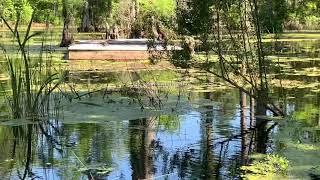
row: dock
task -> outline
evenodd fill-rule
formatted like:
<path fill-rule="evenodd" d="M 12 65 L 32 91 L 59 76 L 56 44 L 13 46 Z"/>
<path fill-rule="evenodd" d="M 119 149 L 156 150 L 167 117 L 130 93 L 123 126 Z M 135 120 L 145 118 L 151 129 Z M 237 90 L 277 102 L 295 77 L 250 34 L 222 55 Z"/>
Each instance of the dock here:
<path fill-rule="evenodd" d="M 115 40 L 102 40 L 78 41 L 72 45 L 68 49 L 68 59 L 71 60 L 117 60 L 121 61 L 140 60 L 147 60 L 150 56 L 150 51 L 166 51 L 181 50 L 181 48 L 177 46 L 167 46 L 165 49 L 160 41 L 156 41 L 153 49 L 148 48 L 148 39 L 119 39 Z"/>

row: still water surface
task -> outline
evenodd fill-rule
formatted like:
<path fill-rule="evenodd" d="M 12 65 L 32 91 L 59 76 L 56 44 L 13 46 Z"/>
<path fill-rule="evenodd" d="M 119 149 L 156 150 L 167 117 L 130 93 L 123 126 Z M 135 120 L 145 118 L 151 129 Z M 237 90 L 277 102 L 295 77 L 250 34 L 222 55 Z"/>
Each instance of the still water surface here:
<path fill-rule="evenodd" d="M 227 91 L 197 94 L 196 98 L 189 102 L 195 106 L 189 106 L 181 113 L 148 117 L 137 119 L 124 119 L 98 120 L 90 112 L 86 112 L 81 115 L 93 118 L 86 123 L 77 123 L 76 119 L 72 120 L 72 116 L 66 121 L 52 119 L 43 123 L 24 125 L 16 125 L 9 121 L 0 127 L 1 139 L 0 138 L 1 153 L 0 157 L 1 163 L 1 176 L 5 179 L 20 179 L 26 173 L 30 178 L 39 179 L 88 179 L 93 178 L 102 179 L 220 179 L 239 178 L 239 167 L 249 161 L 248 156 L 254 152 L 272 152 L 276 148 L 271 135 L 277 132 L 277 126 L 272 126 L 275 122 L 268 122 L 262 128 L 250 129 L 250 108 L 240 109 L 238 93 L 234 90 Z M 301 104 L 288 102 L 288 111 L 293 111 Z M 80 113 L 71 108 L 65 110 L 65 114 Z M 90 105 L 82 105 L 88 108 L 97 108 Z M 105 106 L 99 108 L 107 108 L 110 104 Z M 270 126 L 275 127 L 267 131 Z M 246 132 L 241 134 L 242 130 Z"/>
<path fill-rule="evenodd" d="M 64 102 L 59 110 L 55 110 L 47 117 L 36 122 L 25 120 L 2 120 L 0 124 L 0 179 L 46 179 L 50 180 L 63 179 L 212 179 L 240 179 L 240 166 L 250 163 L 250 155 L 254 153 L 269 153 L 273 152 L 287 154 L 286 147 L 282 144 L 294 138 L 294 142 L 309 143 L 318 147 L 320 140 L 320 114 L 319 74 L 317 74 L 319 67 L 319 46 L 312 41 L 308 46 L 315 50 L 310 53 L 301 48 L 304 44 L 283 42 L 279 51 L 271 55 L 278 55 L 282 53 L 281 57 L 292 58 L 292 56 L 300 58 L 280 63 L 283 65 L 280 73 L 276 74 L 275 78 L 282 78 L 290 82 L 286 88 L 277 87 L 272 89 L 271 93 L 277 98 L 280 92 L 285 95 L 284 110 L 294 117 L 280 122 L 254 116 L 254 107 L 249 106 L 251 100 L 247 97 L 245 103 L 241 103 L 238 90 L 229 88 L 221 90 L 191 91 L 189 95 L 178 102 L 176 96 L 169 96 L 170 101 L 165 106 L 165 110 L 155 110 L 143 109 L 128 99 L 119 95 L 111 95 L 106 99 L 99 95 L 84 97 L 78 101 Z M 88 83 L 92 84 L 107 83 L 119 77 L 113 73 L 94 74 L 86 72 L 75 72 L 70 74 L 69 81 L 80 84 Z M 309 177 L 309 169 L 316 166 L 320 161 L 319 155 L 312 151 L 305 151 L 302 158 L 312 157 L 311 161 L 306 160 L 299 165 L 298 169 L 306 169 L 291 175 L 295 177 Z M 300 154 L 296 152 L 293 156 L 299 158 Z M 290 133 L 283 139 L 281 134 Z M 310 67 L 315 74 L 310 76 Z M 301 60 L 302 57 L 308 57 L 308 60 Z M 304 85 L 294 84 L 298 81 Z M 298 52 L 294 55 L 291 51 Z"/>

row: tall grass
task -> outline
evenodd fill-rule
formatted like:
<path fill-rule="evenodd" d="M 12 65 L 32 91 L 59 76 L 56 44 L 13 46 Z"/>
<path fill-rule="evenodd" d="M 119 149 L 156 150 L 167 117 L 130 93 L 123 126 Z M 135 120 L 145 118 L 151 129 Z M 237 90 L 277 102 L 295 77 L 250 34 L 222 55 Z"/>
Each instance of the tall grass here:
<path fill-rule="evenodd" d="M 42 35 L 44 32 L 38 32 L 32 33 L 31 29 L 34 15 L 32 16 L 25 32 L 24 33 L 19 30 L 21 15 L 18 13 L 16 21 L 13 28 L 2 15 L 1 18 L 4 23 L 12 35 L 12 44 L 15 52 L 8 52 L 5 46 L 1 46 L 5 58 L 10 84 L 11 94 L 7 95 L 9 104 L 10 105 L 12 118 L 16 119 L 21 118 L 32 118 L 38 115 L 39 109 L 47 104 L 50 99 L 49 97 L 52 92 L 57 88 L 60 83 L 59 78 L 57 73 L 51 73 L 51 63 L 46 63 L 51 59 L 43 59 L 43 53 L 44 49 L 43 42 L 41 48 L 39 51 L 40 56 L 36 59 L 32 59 L 29 51 L 28 42 L 34 37 Z"/>

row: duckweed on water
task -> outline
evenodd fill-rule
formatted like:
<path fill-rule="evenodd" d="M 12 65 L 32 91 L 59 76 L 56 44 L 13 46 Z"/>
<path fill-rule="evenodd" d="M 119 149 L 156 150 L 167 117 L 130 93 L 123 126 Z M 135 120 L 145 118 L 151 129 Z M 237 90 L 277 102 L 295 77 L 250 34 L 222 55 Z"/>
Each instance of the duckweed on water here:
<path fill-rule="evenodd" d="M 113 171 L 113 168 L 103 165 L 102 166 L 96 165 L 91 165 L 93 166 L 89 166 L 84 168 L 80 168 L 79 171 L 84 174 L 89 174 L 99 176 L 104 176 L 108 174 Z"/>

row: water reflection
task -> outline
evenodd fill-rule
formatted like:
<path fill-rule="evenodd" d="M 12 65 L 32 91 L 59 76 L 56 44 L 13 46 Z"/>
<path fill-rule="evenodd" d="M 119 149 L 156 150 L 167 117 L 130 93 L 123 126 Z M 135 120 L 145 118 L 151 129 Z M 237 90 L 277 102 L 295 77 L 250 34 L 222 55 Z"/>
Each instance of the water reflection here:
<path fill-rule="evenodd" d="M 264 45 L 266 49 L 267 54 L 272 55 L 279 55 L 283 56 L 302 57 L 307 57 L 318 58 L 320 54 L 319 48 L 320 50 L 319 40 L 304 40 L 300 41 L 280 40 L 282 41 L 269 42 L 265 42 Z"/>
<path fill-rule="evenodd" d="M 250 162 L 249 155 L 255 152 L 265 153 L 270 151 L 270 133 L 274 131 L 276 124 L 260 117 L 255 118 L 255 104 L 254 100 L 237 91 L 230 91 L 206 93 L 191 95 L 190 102 L 198 105 L 202 102 L 206 102 L 196 108 L 182 114 L 158 116 L 126 121 L 107 121 L 103 123 L 81 123 L 67 124 L 55 119 L 44 120 L 35 124 L 10 126 L 4 124 L 0 128 L 1 164 L 0 177 L 16 179 L 69 179 L 153 179 L 157 178 L 170 179 L 227 179 L 240 177 L 239 167 Z M 303 110 L 298 108 L 307 102 L 294 101 L 288 101 L 287 107 L 295 105 L 296 111 Z M 319 134 L 308 133 L 304 135 L 319 140 Z M 319 107 L 319 99 L 314 105 Z M 319 120 L 318 113 L 315 120 Z"/>
<path fill-rule="evenodd" d="M 149 118 L 145 119 L 133 121 L 130 121 L 129 126 L 129 133 L 130 139 L 129 143 L 130 155 L 130 159 L 132 170 L 132 179 L 152 179 L 154 175 L 155 171 L 154 162 L 154 149 L 156 142 L 156 131 L 155 127 L 156 123 L 156 118 Z"/>
<path fill-rule="evenodd" d="M 250 144 L 248 138 L 249 138 L 248 133 L 248 127 L 246 118 L 247 110 L 247 100 L 246 95 L 244 92 L 240 91 L 240 115 L 241 125 L 240 123 L 241 129 L 241 164 L 243 165 L 247 165 L 248 163 L 248 159 L 250 147 L 249 148 Z M 250 109 L 250 125 L 251 128 L 254 127 L 254 121 L 253 123 L 254 118 L 252 117 L 251 116 L 253 116 L 253 112 L 252 112 L 254 108 L 254 106 L 250 106 L 250 108 L 253 108 L 253 109 Z M 252 103 L 251 100 L 250 103 Z"/>

